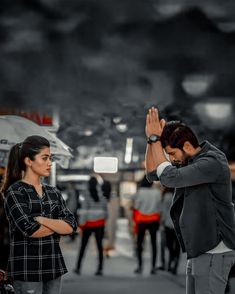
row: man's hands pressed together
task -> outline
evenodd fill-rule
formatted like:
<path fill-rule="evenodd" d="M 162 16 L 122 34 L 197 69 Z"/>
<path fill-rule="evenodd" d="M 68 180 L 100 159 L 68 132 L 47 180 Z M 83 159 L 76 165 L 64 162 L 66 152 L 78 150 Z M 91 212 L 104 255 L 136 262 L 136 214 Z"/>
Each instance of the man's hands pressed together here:
<path fill-rule="evenodd" d="M 168 161 L 165 155 L 160 141 L 158 139 L 155 143 L 151 144 L 147 144 L 145 157 L 146 171 L 147 172 L 151 172 L 157 169 L 160 164 Z M 146 117 L 146 125 L 145 129 L 146 135 L 148 138 L 152 135 L 156 135 L 160 137 L 165 126 L 166 122 L 164 119 L 159 120 L 159 116 L 158 109 L 154 107 L 153 107 L 151 108 L 150 108 Z"/>
<path fill-rule="evenodd" d="M 146 117 L 146 129 L 145 127 L 146 136 L 149 137 L 149 136 L 154 134 L 160 136 L 161 136 L 163 129 L 166 123 L 167 122 L 163 119 L 162 118 L 159 122 L 159 116 L 158 109 L 154 107 L 150 108 Z"/>

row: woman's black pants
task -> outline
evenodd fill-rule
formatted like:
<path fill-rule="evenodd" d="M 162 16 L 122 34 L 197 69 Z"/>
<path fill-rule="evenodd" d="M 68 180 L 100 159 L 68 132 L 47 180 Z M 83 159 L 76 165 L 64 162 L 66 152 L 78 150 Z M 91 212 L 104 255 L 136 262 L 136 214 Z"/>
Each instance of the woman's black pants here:
<path fill-rule="evenodd" d="M 155 222 L 143 222 L 138 224 L 137 229 L 138 229 L 137 234 L 137 249 L 138 265 L 141 270 L 142 266 L 142 259 L 143 243 L 146 231 L 149 231 L 150 236 L 151 240 L 152 254 L 152 268 L 155 268 L 156 264 L 157 252 L 157 231 L 159 227 L 159 222 L 157 221 Z"/>
<path fill-rule="evenodd" d="M 79 255 L 77 263 L 77 270 L 80 270 L 82 261 L 90 236 L 94 233 L 96 241 L 96 243 L 98 251 L 99 261 L 98 266 L 98 270 L 102 270 L 103 266 L 103 247 L 102 243 L 104 235 L 104 226 L 100 226 L 102 227 L 86 228 L 83 230 L 81 242 Z"/>

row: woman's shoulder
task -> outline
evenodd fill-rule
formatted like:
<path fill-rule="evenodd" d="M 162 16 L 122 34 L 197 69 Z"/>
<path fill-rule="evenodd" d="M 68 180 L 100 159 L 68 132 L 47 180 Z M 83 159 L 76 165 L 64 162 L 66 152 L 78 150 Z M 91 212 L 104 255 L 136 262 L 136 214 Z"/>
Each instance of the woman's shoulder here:
<path fill-rule="evenodd" d="M 16 182 L 10 185 L 7 190 L 6 193 L 15 192 L 19 192 L 20 194 L 25 187 L 26 187 L 24 183 L 25 182 L 20 181 L 16 181 Z"/>
<path fill-rule="evenodd" d="M 11 203 L 12 201 L 15 202 L 17 198 L 18 199 L 27 199 L 25 198 L 27 194 L 25 191 L 26 186 L 25 186 L 23 182 L 17 181 L 8 187 L 4 194 L 4 202 Z M 18 197 L 19 196 L 21 197 Z"/>

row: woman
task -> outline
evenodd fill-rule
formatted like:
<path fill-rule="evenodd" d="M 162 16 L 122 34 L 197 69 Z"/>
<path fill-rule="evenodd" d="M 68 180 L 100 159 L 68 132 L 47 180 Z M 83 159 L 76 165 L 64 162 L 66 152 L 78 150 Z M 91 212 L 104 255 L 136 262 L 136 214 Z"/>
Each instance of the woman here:
<path fill-rule="evenodd" d="M 90 236 L 94 233 L 96 241 L 98 252 L 99 257 L 97 270 L 94 275 L 102 275 L 103 265 L 103 240 L 105 227 L 105 223 L 107 218 L 107 201 L 102 192 L 102 187 L 103 181 L 101 177 L 95 174 L 90 179 L 88 182 L 88 192 L 83 202 L 81 202 L 81 209 L 79 213 L 80 229 L 81 227 L 82 235 L 80 250 L 76 268 L 74 271 L 76 274 L 80 274 L 81 265 L 85 250 L 89 240 Z"/>
<path fill-rule="evenodd" d="M 31 136 L 26 138 L 23 142 L 15 145 L 10 149 L 6 176 L 3 184 L 2 191 L 5 197 L 5 209 L 9 221 L 10 231 L 10 253 L 8 265 L 8 274 L 14 281 L 14 286 L 16 294 L 24 293 L 45 294 L 59 294 L 61 285 L 61 276 L 67 272 L 67 270 L 59 247 L 60 235 L 70 234 L 77 229 L 76 221 L 73 215 L 66 207 L 60 192 L 54 187 L 41 183 L 41 177 L 48 177 L 51 169 L 51 161 L 50 144 L 46 138 L 38 136 Z"/>
<path fill-rule="evenodd" d="M 151 239 L 152 255 L 150 274 L 155 274 L 156 272 L 157 248 L 157 232 L 159 227 L 160 215 L 160 205 L 161 197 L 159 189 L 151 188 L 152 184 L 148 182 L 145 176 L 144 176 L 140 183 L 140 186 L 136 194 L 128 196 L 128 198 L 133 200 L 133 220 L 135 224 L 135 231 L 137 235 L 136 245 L 137 249 L 138 266 L 133 272 L 137 274 L 141 274 L 143 269 L 142 255 L 143 251 L 143 244 L 145 236 L 146 231 L 148 231 Z"/>

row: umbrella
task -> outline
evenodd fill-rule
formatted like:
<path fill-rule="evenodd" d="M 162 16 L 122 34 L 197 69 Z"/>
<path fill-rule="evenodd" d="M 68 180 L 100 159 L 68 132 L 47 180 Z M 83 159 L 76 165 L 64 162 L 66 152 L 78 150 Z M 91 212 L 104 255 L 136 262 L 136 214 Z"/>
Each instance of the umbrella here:
<path fill-rule="evenodd" d="M 42 136 L 48 139 L 50 143 L 51 149 L 52 154 L 55 155 L 55 159 L 61 167 L 67 168 L 69 164 L 69 161 L 72 157 L 71 148 L 68 146 L 53 134 L 48 131 L 42 127 L 35 123 L 30 120 L 20 116 L 12 115 L 0 115 L 0 151 L 3 153 L 8 152 L 13 145 L 20 142 L 24 141 L 25 138 L 32 135 L 37 135 Z"/>

